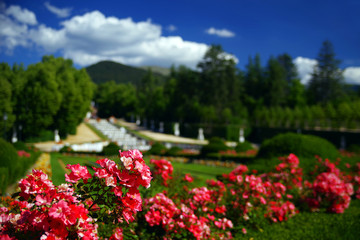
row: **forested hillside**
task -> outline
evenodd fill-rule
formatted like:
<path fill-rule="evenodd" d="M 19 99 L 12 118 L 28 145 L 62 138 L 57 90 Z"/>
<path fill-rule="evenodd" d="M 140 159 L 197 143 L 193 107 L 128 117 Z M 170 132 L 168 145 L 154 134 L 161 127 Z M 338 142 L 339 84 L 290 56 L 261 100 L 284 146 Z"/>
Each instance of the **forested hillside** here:
<path fill-rule="evenodd" d="M 114 62 L 110 61 L 102 61 L 85 68 L 94 83 L 99 84 L 109 81 L 113 80 L 117 83 L 131 83 L 137 86 L 141 80 L 146 74 L 148 70 L 147 68 L 140 68 L 129 66 Z M 154 72 L 154 75 L 161 80 L 164 80 L 165 76 L 157 72 Z"/>

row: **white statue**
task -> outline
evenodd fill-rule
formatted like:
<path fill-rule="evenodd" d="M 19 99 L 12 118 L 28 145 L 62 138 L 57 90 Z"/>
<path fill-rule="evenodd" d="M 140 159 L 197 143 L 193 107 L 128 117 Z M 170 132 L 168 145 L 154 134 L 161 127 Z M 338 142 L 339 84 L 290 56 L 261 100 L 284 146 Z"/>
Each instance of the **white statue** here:
<path fill-rule="evenodd" d="M 205 138 L 204 137 L 203 129 L 201 128 L 199 128 L 198 133 L 198 140 L 204 141 Z"/>
<path fill-rule="evenodd" d="M 175 123 L 174 128 L 174 135 L 176 136 L 180 136 L 180 134 L 179 123 Z"/>
<path fill-rule="evenodd" d="M 245 142 L 244 131 L 241 127 L 239 133 L 239 142 L 241 143 Z"/>
<path fill-rule="evenodd" d="M 60 138 L 58 130 L 56 129 L 54 132 L 55 137 L 55 141 L 56 143 L 60 142 Z"/>

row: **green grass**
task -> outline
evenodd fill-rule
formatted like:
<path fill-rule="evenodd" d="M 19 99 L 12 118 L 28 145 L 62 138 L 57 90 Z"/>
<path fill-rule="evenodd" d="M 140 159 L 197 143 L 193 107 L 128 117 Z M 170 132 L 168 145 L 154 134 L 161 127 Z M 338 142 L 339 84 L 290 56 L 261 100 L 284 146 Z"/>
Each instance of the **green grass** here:
<path fill-rule="evenodd" d="M 246 235 L 246 239 L 252 238 L 255 239 L 271 239 L 275 240 L 282 239 L 292 239 L 296 240 L 309 239 L 327 240 L 348 239 L 359 239 L 360 219 L 360 200 L 352 200 L 350 207 L 342 214 L 318 213 L 302 212 L 285 222 L 266 225 L 262 232 L 256 231 L 251 231 Z M 239 234 L 234 239 L 239 239 L 244 237 L 244 234 Z"/>
<path fill-rule="evenodd" d="M 52 180 L 55 185 L 59 185 L 63 183 L 65 183 L 65 171 L 61 165 L 60 164 L 58 160 L 61 159 L 65 165 L 70 164 L 76 164 L 78 163 L 84 166 L 86 162 L 91 161 L 95 162 L 97 159 L 94 157 L 80 157 L 66 156 L 59 153 L 51 153 L 51 158 L 52 176 Z"/>

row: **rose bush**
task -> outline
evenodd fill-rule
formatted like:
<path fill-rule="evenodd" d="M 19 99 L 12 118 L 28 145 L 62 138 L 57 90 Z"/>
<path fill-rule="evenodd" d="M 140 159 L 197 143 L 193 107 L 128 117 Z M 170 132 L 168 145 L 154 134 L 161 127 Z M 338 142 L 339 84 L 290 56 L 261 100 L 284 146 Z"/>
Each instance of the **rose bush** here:
<path fill-rule="evenodd" d="M 59 186 L 55 186 L 42 171 L 35 170 L 19 182 L 20 192 L 17 199 L 10 201 L 7 207 L 0 208 L 0 214 L 1 239 L 98 239 L 99 235 L 97 230 L 98 226 L 97 222 L 110 223 L 115 230 L 110 239 L 122 239 L 122 233 L 121 224 L 132 222 L 137 211 L 141 211 L 142 205 L 142 200 L 138 189 L 141 185 L 148 188 L 152 179 L 150 170 L 142 158 L 142 154 L 136 149 L 120 153 L 120 160 L 118 164 L 108 159 L 97 160 L 98 167 L 94 167 L 94 175 L 90 174 L 87 168 L 78 164 L 74 165 L 68 165 L 67 168 L 71 170 L 70 174 L 66 174 L 66 180 L 70 184 L 63 184 Z"/>
<path fill-rule="evenodd" d="M 300 204 L 305 204 L 313 211 L 323 211 L 343 213 L 349 205 L 354 191 L 359 197 L 360 163 L 353 167 L 354 171 L 346 174 L 337 168 L 338 161 L 334 163 L 318 158 L 319 164 L 308 179 L 304 181 L 299 159 L 293 154 L 279 158 L 279 164 L 270 172 L 259 174 L 255 170 L 251 171 L 244 165 L 240 165 L 228 174 L 224 174 L 216 180 L 209 180 L 205 186 L 193 186 L 195 178 L 188 174 L 183 175 L 173 172 L 172 162 L 165 160 L 150 160 L 152 170 L 146 165 L 141 153 L 136 149 L 119 153 L 119 162 L 108 159 L 97 160 L 91 172 L 85 167 L 78 164 L 66 166 L 71 171 L 64 176 L 68 183 L 56 187 L 42 171 L 36 170 L 19 182 L 20 192 L 12 198 L 2 202 L 0 209 L 0 239 L 121 239 L 125 238 L 158 239 L 231 239 L 239 234 L 248 234 L 249 230 L 261 229 L 263 225 L 285 221 L 297 214 L 304 207 Z M 156 191 L 148 191 L 152 178 L 157 180 L 153 182 Z M 147 196 L 143 201 L 140 192 Z"/>

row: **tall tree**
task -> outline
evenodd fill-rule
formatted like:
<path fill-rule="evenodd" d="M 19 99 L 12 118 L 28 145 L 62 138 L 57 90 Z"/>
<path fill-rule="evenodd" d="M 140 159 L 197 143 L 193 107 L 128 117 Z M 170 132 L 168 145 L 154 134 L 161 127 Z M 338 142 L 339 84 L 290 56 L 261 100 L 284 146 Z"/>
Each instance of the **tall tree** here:
<path fill-rule="evenodd" d="M 320 102 L 325 103 L 331 101 L 335 101 L 343 97 L 344 93 L 344 86 L 342 72 L 339 67 L 340 62 L 341 61 L 335 58 L 335 54 L 332 43 L 328 41 L 324 41 L 318 55 L 317 59 L 317 63 L 312 74 L 312 77 L 309 83 L 308 90 L 308 97 L 311 103 L 318 103 Z"/>
<path fill-rule="evenodd" d="M 247 66 L 246 67 L 247 70 L 245 76 L 245 81 L 244 83 L 245 91 L 247 95 L 255 100 L 259 100 L 263 95 L 264 83 L 264 71 L 262 66 L 261 65 L 261 61 L 260 56 L 258 53 L 253 60 L 250 56 L 249 58 L 249 62 Z"/>
<path fill-rule="evenodd" d="M 286 72 L 285 70 L 279 62 L 275 58 L 271 57 L 268 62 L 267 73 L 265 84 L 266 92 L 264 92 L 265 100 L 265 104 L 272 107 L 284 105 L 286 100 L 286 89 L 287 85 L 286 78 Z"/>
<path fill-rule="evenodd" d="M 13 124 L 14 120 L 12 104 L 12 87 L 10 83 L 13 74 L 11 70 L 11 69 L 7 63 L 1 63 L 0 66 L 0 135 L 1 133 L 0 138 L 8 132 L 11 128 Z"/>
<path fill-rule="evenodd" d="M 225 53 L 220 45 L 212 45 L 209 49 L 205 54 L 201 62 L 199 62 L 198 67 L 201 71 L 201 87 L 203 88 L 202 95 L 202 103 L 214 106 L 216 114 L 220 115 L 223 109 L 236 99 L 239 99 L 239 91 L 240 83 L 237 74 L 236 69 L 235 62 L 233 58 L 230 54 Z"/>
<path fill-rule="evenodd" d="M 285 72 L 285 77 L 288 84 L 291 84 L 292 80 L 297 78 L 298 76 L 296 65 L 294 64 L 290 55 L 286 53 L 282 54 L 277 57 L 277 60 L 282 67 L 284 68 Z"/>

